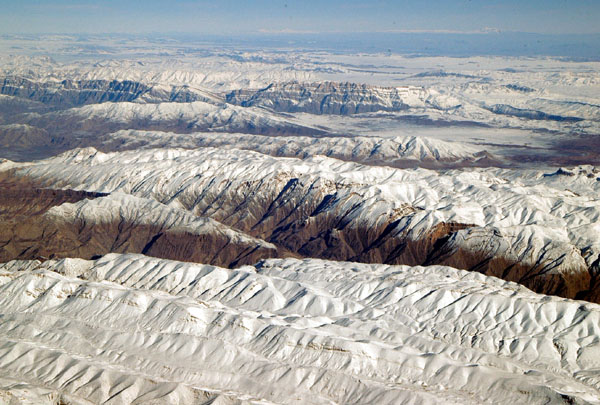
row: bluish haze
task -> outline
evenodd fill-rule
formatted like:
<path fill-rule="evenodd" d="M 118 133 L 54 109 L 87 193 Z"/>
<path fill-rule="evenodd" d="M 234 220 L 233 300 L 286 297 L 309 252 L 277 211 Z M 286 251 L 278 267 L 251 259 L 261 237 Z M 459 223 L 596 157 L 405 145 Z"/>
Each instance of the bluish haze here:
<path fill-rule="evenodd" d="M 186 1 L 130 0 L 80 1 L 56 0 L 0 0 L 0 33 L 152 33 L 180 32 L 201 34 L 302 33 L 417 31 L 432 31 L 469 33 L 494 30 L 552 34 L 591 34 L 600 32 L 600 0 L 433 0 L 423 1 L 381 0 L 305 0 L 301 1 L 257 0 Z"/>

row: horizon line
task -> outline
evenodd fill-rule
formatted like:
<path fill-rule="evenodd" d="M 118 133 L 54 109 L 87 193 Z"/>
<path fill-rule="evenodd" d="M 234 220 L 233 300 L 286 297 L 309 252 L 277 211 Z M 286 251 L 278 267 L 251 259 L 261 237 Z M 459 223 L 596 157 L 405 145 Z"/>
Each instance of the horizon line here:
<path fill-rule="evenodd" d="M 377 30 L 350 31 L 338 30 L 322 31 L 282 29 L 276 30 L 262 29 L 244 32 L 214 33 L 209 32 L 187 31 L 156 31 L 134 32 L 121 32 L 117 31 L 101 32 L 96 33 L 92 32 L 8 32 L 0 33 L 0 36 L 44 36 L 48 35 L 59 36 L 97 36 L 120 35 L 138 36 L 151 35 L 190 35 L 209 36 L 232 37 L 247 35 L 300 35 L 357 34 L 416 34 L 467 35 L 520 34 L 550 36 L 591 36 L 600 35 L 600 31 L 589 33 L 577 32 L 555 33 L 527 31 L 507 30 L 503 30 L 495 28 L 485 28 L 480 30 L 446 30 L 442 29 L 436 30 L 419 29 Z"/>

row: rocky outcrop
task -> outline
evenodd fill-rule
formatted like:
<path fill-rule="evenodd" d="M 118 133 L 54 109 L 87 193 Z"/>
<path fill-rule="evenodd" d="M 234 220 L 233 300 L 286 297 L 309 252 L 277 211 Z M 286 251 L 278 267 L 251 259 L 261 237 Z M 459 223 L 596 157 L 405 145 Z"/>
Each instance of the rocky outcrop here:
<path fill-rule="evenodd" d="M 72 257 L 90 259 L 109 253 L 142 253 L 150 256 L 192 262 L 213 264 L 228 267 L 254 263 L 261 259 L 278 256 L 277 249 L 264 244 L 236 242 L 218 233 L 198 233 L 130 222 L 119 222 L 95 224 L 57 222 L 45 216 L 33 216 L 21 222 L 0 223 L 0 262 L 16 259 L 40 259 Z"/>
<path fill-rule="evenodd" d="M 401 111 L 409 108 L 403 101 L 400 92 L 395 88 L 374 87 L 362 84 L 326 82 L 320 83 L 307 83 L 289 82 L 287 83 L 275 83 L 259 90 L 238 90 L 227 94 L 226 99 L 228 103 L 244 106 L 257 106 L 270 108 L 275 111 L 288 112 L 303 112 L 317 114 L 333 114 L 344 115 L 380 111 Z"/>
<path fill-rule="evenodd" d="M 584 292 L 592 288 L 592 272 L 584 260 L 576 251 L 563 251 L 558 255 L 552 251 L 554 247 L 550 244 L 542 247 L 533 261 L 531 256 L 533 248 L 529 247 L 523 249 L 518 243 L 510 244 L 510 236 L 503 234 L 502 230 L 483 227 L 472 227 L 449 233 L 444 237 L 436 242 L 435 248 L 423 264 L 427 265 L 436 264 L 446 265 L 477 272 L 507 280 L 517 282 L 537 292 L 571 298 L 576 298 L 589 295 Z M 538 242 L 532 237 L 529 243 L 533 246 Z M 545 256 L 557 258 L 553 260 L 544 260 Z M 600 302 L 596 297 L 592 302 Z M 570 262 L 569 266 L 563 265 Z"/>
<path fill-rule="evenodd" d="M 176 102 L 185 103 L 197 101 L 222 101 L 219 97 L 208 92 L 186 86 L 154 86 L 130 80 L 73 80 L 51 81 L 34 81 L 16 76 L 7 76 L 0 80 L 0 94 L 6 95 L 39 102 L 61 108 L 71 107 L 108 102 L 147 102 L 151 103 L 168 102 Z"/>
<path fill-rule="evenodd" d="M 553 114 L 549 114 L 542 111 L 518 108 L 504 104 L 496 104 L 485 108 L 496 114 L 513 116 L 530 120 L 543 120 L 563 122 L 577 122 L 585 120 L 583 118 L 568 116 L 564 116 Z"/>
<path fill-rule="evenodd" d="M 384 219 L 368 226 L 361 219 L 361 199 L 331 194 L 322 195 L 318 184 L 305 185 L 296 179 L 291 179 L 273 201 L 269 201 L 269 208 L 262 213 L 256 205 L 239 209 L 239 213 L 248 210 L 261 213 L 260 221 L 247 223 L 248 217 L 241 221 L 237 220 L 235 213 L 224 221 L 259 237 L 306 257 L 314 257 L 332 260 L 411 265 L 434 265 L 441 264 L 474 271 L 519 283 L 537 292 L 574 298 L 581 292 L 590 288 L 591 277 L 585 262 L 580 256 L 566 252 L 558 254 L 547 247 L 533 257 L 527 256 L 533 252 L 519 253 L 523 246 L 517 243 L 512 244 L 496 230 L 471 224 L 447 222 L 437 223 L 417 236 L 412 230 L 411 223 L 418 209 L 408 206 L 397 209 Z M 218 200 L 211 204 L 225 205 L 231 202 Z M 543 257 L 558 257 L 549 260 Z"/>

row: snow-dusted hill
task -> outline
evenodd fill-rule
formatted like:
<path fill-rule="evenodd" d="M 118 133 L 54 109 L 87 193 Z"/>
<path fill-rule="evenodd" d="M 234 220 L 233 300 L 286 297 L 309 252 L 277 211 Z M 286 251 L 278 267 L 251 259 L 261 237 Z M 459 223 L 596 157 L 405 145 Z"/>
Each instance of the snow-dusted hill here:
<path fill-rule="evenodd" d="M 273 134 L 277 133 L 300 134 L 305 133 L 318 135 L 324 131 L 290 122 L 282 117 L 259 109 L 250 109 L 224 104 L 216 104 L 199 101 L 186 103 L 180 103 L 172 102 L 143 104 L 126 102 L 93 104 L 45 114 L 29 114 L 25 120 L 33 125 L 57 131 L 64 131 L 71 130 L 79 132 L 88 132 L 92 134 L 102 134 L 107 132 L 112 128 L 124 129 L 129 128 L 137 129 L 152 128 L 174 128 L 185 133 L 194 130 L 205 130 L 227 132 L 239 132 Z"/>
<path fill-rule="evenodd" d="M 151 256 L 229 266 L 254 263 L 259 259 L 278 256 L 277 247 L 262 240 L 251 237 L 209 218 L 195 216 L 183 210 L 165 206 L 152 199 L 146 199 L 116 192 L 109 195 L 81 196 L 72 203 L 52 200 L 52 196 L 44 196 L 41 192 L 36 196 L 34 191 L 27 194 L 31 185 L 24 184 L 21 188 L 11 188 L 13 197 L 0 199 L 0 224 L 0 260 L 58 257 L 73 257 L 92 258 L 111 252 L 124 252 L 143 253 Z"/>
<path fill-rule="evenodd" d="M 109 255 L 95 261 L 71 260 L 40 262 L 12 262 L 0 266 L 0 393 L 6 402 L 22 397 L 34 403 L 237 403 L 341 403 L 352 404 L 441 403 L 471 404 L 489 403 L 598 403 L 600 399 L 598 364 L 600 308 L 596 305 L 537 295 L 513 283 L 441 266 L 426 267 L 392 266 L 291 259 L 271 260 L 233 270 L 130 255 Z"/>
<path fill-rule="evenodd" d="M 72 63 L 59 63 L 50 58 L 19 56 L 10 55 L 0 61 L 0 74 L 5 77 L 17 78 L 35 82 L 40 82 L 45 86 L 63 89 L 69 89 L 88 82 L 135 82 L 147 87 L 165 86 L 177 88 L 187 85 L 193 89 L 205 89 L 215 92 L 229 91 L 242 88 L 259 88 L 275 81 L 307 81 L 315 78 L 315 74 L 299 69 L 282 68 L 283 63 L 275 64 L 267 62 L 235 60 L 229 55 L 208 55 L 195 59 L 176 57 L 170 58 L 142 57 L 135 59 L 115 59 L 96 57 L 92 61 L 78 60 Z M 54 83 L 67 80 L 71 82 L 58 85 Z"/>
<path fill-rule="evenodd" d="M 421 169 L 407 170 L 367 166 L 319 156 L 306 159 L 278 158 L 248 151 L 203 148 L 198 150 L 162 149 L 105 154 L 92 149 L 76 150 L 48 160 L 17 166 L 16 176 L 25 176 L 48 186 L 109 193 L 117 191 L 149 199 L 202 216 L 207 216 L 247 233 L 303 255 L 343 260 L 412 264 L 440 263 L 482 272 L 525 284 L 536 291 L 597 300 L 595 273 L 600 252 L 599 204 L 600 172 L 592 166 L 554 172 L 534 170 L 475 169 L 440 172 Z"/>
<path fill-rule="evenodd" d="M 275 156 L 290 157 L 307 157 L 319 155 L 329 156 L 349 161 L 392 166 L 397 165 L 404 166 L 417 165 L 444 166 L 470 165 L 480 161 L 482 165 L 491 163 L 495 158 L 482 149 L 465 143 L 444 141 L 425 137 L 407 136 L 388 137 L 368 136 L 328 136 L 320 137 L 298 136 L 275 136 L 229 133 L 202 133 L 180 134 L 169 132 L 153 131 L 123 130 L 101 137 L 102 142 L 99 146 L 104 149 L 113 150 L 117 146 L 127 149 L 177 147 L 192 149 L 203 147 L 223 148 L 228 147 L 251 150 Z"/>

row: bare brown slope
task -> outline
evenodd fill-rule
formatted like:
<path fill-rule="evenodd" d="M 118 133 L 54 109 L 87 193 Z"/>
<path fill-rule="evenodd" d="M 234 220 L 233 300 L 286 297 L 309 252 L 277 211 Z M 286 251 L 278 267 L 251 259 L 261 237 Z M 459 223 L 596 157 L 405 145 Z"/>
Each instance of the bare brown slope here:
<path fill-rule="evenodd" d="M 67 190 L 59 190 L 43 188 L 36 182 L 27 178 L 15 177 L 11 171 L 0 172 L 0 220 L 3 221 L 16 220 L 14 221 L 22 220 L 30 216 L 42 214 L 52 207 L 68 202 L 76 202 L 86 198 L 90 199 L 107 195 L 103 193 L 99 193 L 66 189 Z"/>
<path fill-rule="evenodd" d="M 39 259 L 73 257 L 89 259 L 109 253 L 141 253 L 151 256 L 175 260 L 205 263 L 226 267 L 255 263 L 261 259 L 279 256 L 277 250 L 256 244 L 234 242 L 220 234 L 197 234 L 166 229 L 156 226 L 151 226 L 125 222 L 98 224 L 66 223 L 57 223 L 42 215 L 34 215 L 23 221 L 4 222 L 0 224 L 0 261 L 8 261 L 14 259 Z"/>
<path fill-rule="evenodd" d="M 226 235 L 216 232 L 212 234 L 199 234 L 127 222 L 91 224 L 80 221 L 74 223 L 62 222 L 44 215 L 50 208 L 68 202 L 73 203 L 81 200 L 101 197 L 107 194 L 70 190 L 55 190 L 42 188 L 30 179 L 13 177 L 8 173 L 2 173 L 0 183 L 0 261 L 8 261 L 14 259 L 44 259 L 58 257 L 76 257 L 88 259 L 111 252 L 120 253 L 142 253 L 152 256 L 176 260 L 198 262 L 230 267 L 246 264 L 251 264 L 265 258 L 276 257 L 280 255 L 277 250 L 266 246 L 247 242 L 230 240 Z"/>

